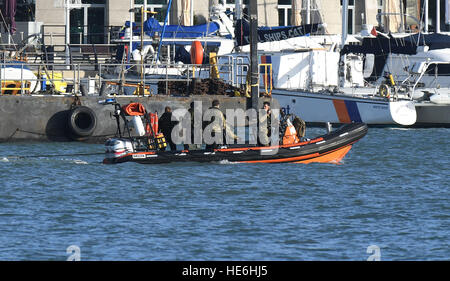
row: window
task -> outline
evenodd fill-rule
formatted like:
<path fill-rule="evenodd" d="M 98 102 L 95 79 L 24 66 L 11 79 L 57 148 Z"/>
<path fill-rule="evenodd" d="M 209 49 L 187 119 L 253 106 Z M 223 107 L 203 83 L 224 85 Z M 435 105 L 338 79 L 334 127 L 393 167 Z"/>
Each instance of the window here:
<path fill-rule="evenodd" d="M 347 30 L 348 34 L 354 34 L 355 30 L 355 0 L 348 0 L 348 21 Z M 343 6 L 342 0 L 341 1 L 341 12 L 342 10 L 342 4 Z"/>
<path fill-rule="evenodd" d="M 218 2 L 224 4 L 225 8 L 227 12 L 231 13 L 230 18 L 232 21 L 234 18 L 235 7 L 236 1 L 234 0 L 223 0 Z M 250 0 L 242 0 L 242 8 L 241 6 L 242 12 L 242 17 L 248 19 L 248 6 L 247 8 L 248 2 Z"/>
<path fill-rule="evenodd" d="M 291 0 L 278 0 L 278 10 L 279 26 L 286 26 L 290 25 L 291 21 L 291 11 L 292 9 Z"/>
<path fill-rule="evenodd" d="M 286 26 L 290 25 L 291 21 L 291 9 L 290 5 L 278 5 L 278 10 L 279 26 Z"/>
<path fill-rule="evenodd" d="M 321 23 L 322 21 L 321 17 L 320 12 L 316 3 L 312 0 L 309 0 L 309 9 L 302 5 L 301 10 L 302 22 L 303 24 L 312 23 Z M 279 26 L 286 26 L 291 25 L 292 10 L 292 6 L 291 4 L 292 0 L 278 0 L 278 6 Z M 305 5 L 306 1 L 302 1 L 303 5 Z M 308 11 L 309 13 L 309 22 L 307 21 L 308 17 Z"/>
<path fill-rule="evenodd" d="M 444 76 L 450 76 L 450 64 L 432 64 L 427 68 L 426 75 L 429 76 L 433 76 L 437 75 Z"/>
<path fill-rule="evenodd" d="M 351 4 L 349 3 L 354 1 L 349 1 L 348 12 L 348 33 L 350 34 L 354 34 L 355 30 L 355 12 L 354 14 L 355 9 L 354 2 L 353 5 L 349 5 Z"/>
<path fill-rule="evenodd" d="M 450 25 L 450 1 L 446 0 L 448 1 L 445 1 L 445 24 Z"/>
<path fill-rule="evenodd" d="M 168 0 L 146 0 L 148 1 L 140 0 L 134 0 L 135 5 L 134 6 L 135 8 L 139 8 L 143 6 L 148 11 L 157 12 L 154 17 L 160 22 L 164 22 L 166 15 Z M 141 14 L 140 12 L 135 14 L 135 22 L 140 22 L 141 20 Z M 168 24 L 170 23 L 170 19 L 168 19 Z"/>
<path fill-rule="evenodd" d="M 436 16 L 436 8 L 437 1 L 433 1 L 429 0 L 428 3 L 428 31 L 431 32 L 435 32 L 437 27 L 437 18 L 440 18 L 439 19 L 439 27 L 441 32 L 446 32 L 450 31 L 450 25 L 446 20 L 446 6 L 450 5 L 449 0 L 440 0 L 439 2 L 440 4 L 439 9 L 440 7 L 440 12 L 439 17 Z"/>
<path fill-rule="evenodd" d="M 70 9 L 69 14 L 69 20 L 70 28 L 69 26 L 70 33 L 69 44 L 96 44 L 105 42 L 105 16 L 106 12 L 105 7 L 105 0 L 83 0 L 81 1 L 68 1 Z"/>

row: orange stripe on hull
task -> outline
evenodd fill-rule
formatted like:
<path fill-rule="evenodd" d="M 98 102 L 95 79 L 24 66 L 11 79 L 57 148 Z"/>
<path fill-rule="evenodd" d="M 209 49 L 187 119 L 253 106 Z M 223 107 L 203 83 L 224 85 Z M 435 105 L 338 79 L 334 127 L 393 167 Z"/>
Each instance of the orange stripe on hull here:
<path fill-rule="evenodd" d="M 309 141 L 300 142 L 298 143 L 290 144 L 275 146 L 267 146 L 257 147 L 237 148 L 231 148 L 215 149 L 215 151 L 225 152 L 240 151 L 246 151 L 250 150 L 254 151 L 259 150 L 276 149 L 281 148 L 286 148 L 300 146 L 311 144 L 324 140 L 322 139 L 324 138 L 320 137 L 319 138 L 313 139 Z"/>
<path fill-rule="evenodd" d="M 348 113 L 347 107 L 344 100 L 333 100 L 333 103 L 340 123 L 351 123 L 351 121 L 350 117 Z"/>
<path fill-rule="evenodd" d="M 310 154 L 302 156 L 287 158 L 277 159 L 263 160 L 245 161 L 238 161 L 241 163 L 277 163 L 290 162 L 294 162 L 299 160 L 306 159 L 319 156 L 318 152 L 313 154 Z"/>
<path fill-rule="evenodd" d="M 238 161 L 241 163 L 283 163 L 287 162 L 296 163 L 301 163 L 305 164 L 310 163 L 339 163 L 350 150 L 353 145 L 349 145 L 322 155 L 318 154 L 320 153 L 315 153 L 302 156 L 294 157 L 279 159 L 262 160 L 246 161 Z"/>
<path fill-rule="evenodd" d="M 331 152 L 331 153 L 326 154 L 315 158 L 309 159 L 302 161 L 294 162 L 297 163 L 301 163 L 305 164 L 312 163 L 334 163 L 336 164 L 340 162 L 350 150 L 352 146 L 350 145 L 345 147 L 344 147 Z"/>

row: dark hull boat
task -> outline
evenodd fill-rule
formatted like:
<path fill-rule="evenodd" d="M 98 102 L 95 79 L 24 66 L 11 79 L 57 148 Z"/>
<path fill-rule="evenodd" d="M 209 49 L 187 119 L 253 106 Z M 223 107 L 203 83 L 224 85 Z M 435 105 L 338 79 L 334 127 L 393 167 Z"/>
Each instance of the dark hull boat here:
<path fill-rule="evenodd" d="M 310 140 L 294 144 L 274 146 L 257 147 L 243 146 L 234 146 L 231 148 L 220 148 L 213 151 L 202 150 L 164 151 L 147 151 L 123 152 L 123 155 L 117 155 L 111 154 L 105 158 L 104 163 L 110 164 L 126 162 L 135 162 L 143 164 L 158 164 L 176 162 L 186 162 L 190 161 L 199 162 L 219 162 L 224 161 L 244 163 L 311 163 L 315 162 L 322 163 L 339 163 L 349 151 L 354 143 L 363 137 L 367 132 L 367 125 L 360 123 L 347 124 L 341 128 L 330 133 Z M 110 145 L 114 145 L 114 142 L 121 142 L 125 139 L 110 140 Z"/>
<path fill-rule="evenodd" d="M 110 139 L 106 142 L 106 155 L 104 161 L 105 164 L 113 164 L 127 162 L 135 162 L 143 164 L 157 164 L 177 162 L 219 162 L 224 161 L 242 163 L 338 163 L 349 151 L 353 144 L 366 135 L 368 129 L 366 124 L 362 123 L 356 123 L 348 124 L 327 134 L 305 141 L 301 141 L 293 143 L 273 146 L 267 146 L 235 145 L 225 146 L 212 150 L 197 150 L 165 151 L 165 144 L 162 136 L 152 133 L 157 131 L 148 117 L 146 123 L 145 121 L 147 114 L 144 109 L 143 114 L 146 125 L 146 132 L 144 137 L 122 137 Z M 123 109 L 120 105 L 116 105 L 116 117 L 118 121 L 121 115 L 126 124 L 127 120 Z M 122 135 L 119 129 L 119 136 Z"/>

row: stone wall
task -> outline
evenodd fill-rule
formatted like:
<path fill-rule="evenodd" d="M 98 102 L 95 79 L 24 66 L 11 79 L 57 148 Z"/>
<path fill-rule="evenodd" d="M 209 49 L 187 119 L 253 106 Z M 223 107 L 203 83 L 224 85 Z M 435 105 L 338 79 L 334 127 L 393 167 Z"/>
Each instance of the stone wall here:
<path fill-rule="evenodd" d="M 47 141 L 70 141 L 71 139 L 68 133 L 68 120 L 72 106 L 78 104 L 89 107 L 94 111 L 97 121 L 97 126 L 91 137 L 88 138 L 84 141 L 93 142 L 102 142 L 107 138 L 113 136 L 117 131 L 115 120 L 111 115 L 115 108 L 111 105 L 104 105 L 98 104 L 99 100 L 105 99 L 105 97 L 94 97 L 36 96 L 12 96 L 2 95 L 0 99 L 0 141 L 5 142 L 10 142 L 22 140 Z M 211 106 L 212 100 L 219 99 L 223 111 L 229 108 L 240 108 L 246 110 L 248 99 L 239 97 L 208 96 L 174 97 L 162 96 L 157 96 L 143 97 L 130 96 L 117 98 L 118 102 L 123 105 L 132 102 L 139 102 L 143 104 L 149 112 L 156 112 L 160 115 L 163 113 L 166 106 L 170 106 L 174 110 L 181 108 L 188 109 L 192 101 L 201 101 L 203 112 Z M 261 98 L 259 107 L 262 108 L 262 104 L 265 99 Z M 277 105 L 272 101 L 275 107 Z"/>

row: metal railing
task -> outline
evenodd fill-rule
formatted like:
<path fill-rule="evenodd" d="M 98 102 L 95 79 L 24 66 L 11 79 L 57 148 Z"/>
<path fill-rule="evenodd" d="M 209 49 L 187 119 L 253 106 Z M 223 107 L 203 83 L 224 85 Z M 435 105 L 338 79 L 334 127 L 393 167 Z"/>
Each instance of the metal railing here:
<path fill-rule="evenodd" d="M 60 63 L 56 64 L 46 63 L 8 62 L 4 61 L 0 63 L 0 90 L 2 94 L 8 93 L 17 94 L 53 94 L 57 92 L 61 94 L 102 94 L 103 85 L 114 85 L 120 87 L 114 94 L 124 94 L 123 87 L 137 88 L 142 85 L 149 90 L 149 94 L 156 94 L 154 88 L 152 93 L 152 86 L 159 85 L 164 81 L 166 93 L 170 82 L 181 82 L 189 86 L 194 79 L 210 79 L 213 67 L 219 70 L 219 79 L 237 88 L 243 88 L 246 84 L 246 78 L 249 67 L 244 57 L 226 57 L 226 63 L 213 65 L 207 64 L 203 65 L 183 64 L 150 64 L 128 63 L 124 64 L 114 63 L 98 63 L 96 70 L 85 74 L 85 65 L 77 63 L 68 64 Z M 260 64 L 264 70 L 261 74 L 270 78 L 264 80 L 264 88 L 266 93 L 270 93 L 272 86 L 272 64 Z M 60 89 L 52 90 L 57 83 L 65 84 L 66 90 L 61 93 Z M 93 81 L 94 89 L 83 89 Z M 14 77 L 7 69 L 16 69 Z M 140 75 L 142 65 L 146 75 Z"/>
<path fill-rule="evenodd" d="M 71 28 L 81 30 L 76 32 L 69 32 L 70 36 L 79 40 L 76 44 L 110 44 L 113 39 L 118 39 L 121 31 L 122 26 L 103 26 L 103 32 L 83 32 L 89 26 L 85 25 L 77 26 Z M 66 25 L 58 25 L 46 24 L 42 26 L 42 41 L 47 45 L 56 45 L 61 44 L 66 42 L 70 42 L 70 40 L 66 40 L 66 34 L 68 33 L 66 29 Z M 100 42 L 93 42 L 92 38 L 101 38 Z M 59 43 L 55 41 L 59 38 L 61 38 Z"/>
<path fill-rule="evenodd" d="M 64 72 L 56 70 L 56 67 L 50 67 L 37 63 L 18 63 L 3 61 L 0 64 L 0 91 L 2 95 L 10 91 L 13 94 L 35 94 L 37 91 L 48 86 L 43 86 L 48 84 L 53 85 L 58 82 L 67 84 L 72 86 L 74 93 L 80 92 L 80 86 L 83 79 L 81 76 L 81 67 L 77 64 L 66 65 L 62 64 L 57 64 L 60 66 L 69 67 L 73 70 L 68 71 L 64 69 Z M 7 87 L 11 85 L 15 85 L 15 87 Z"/>

